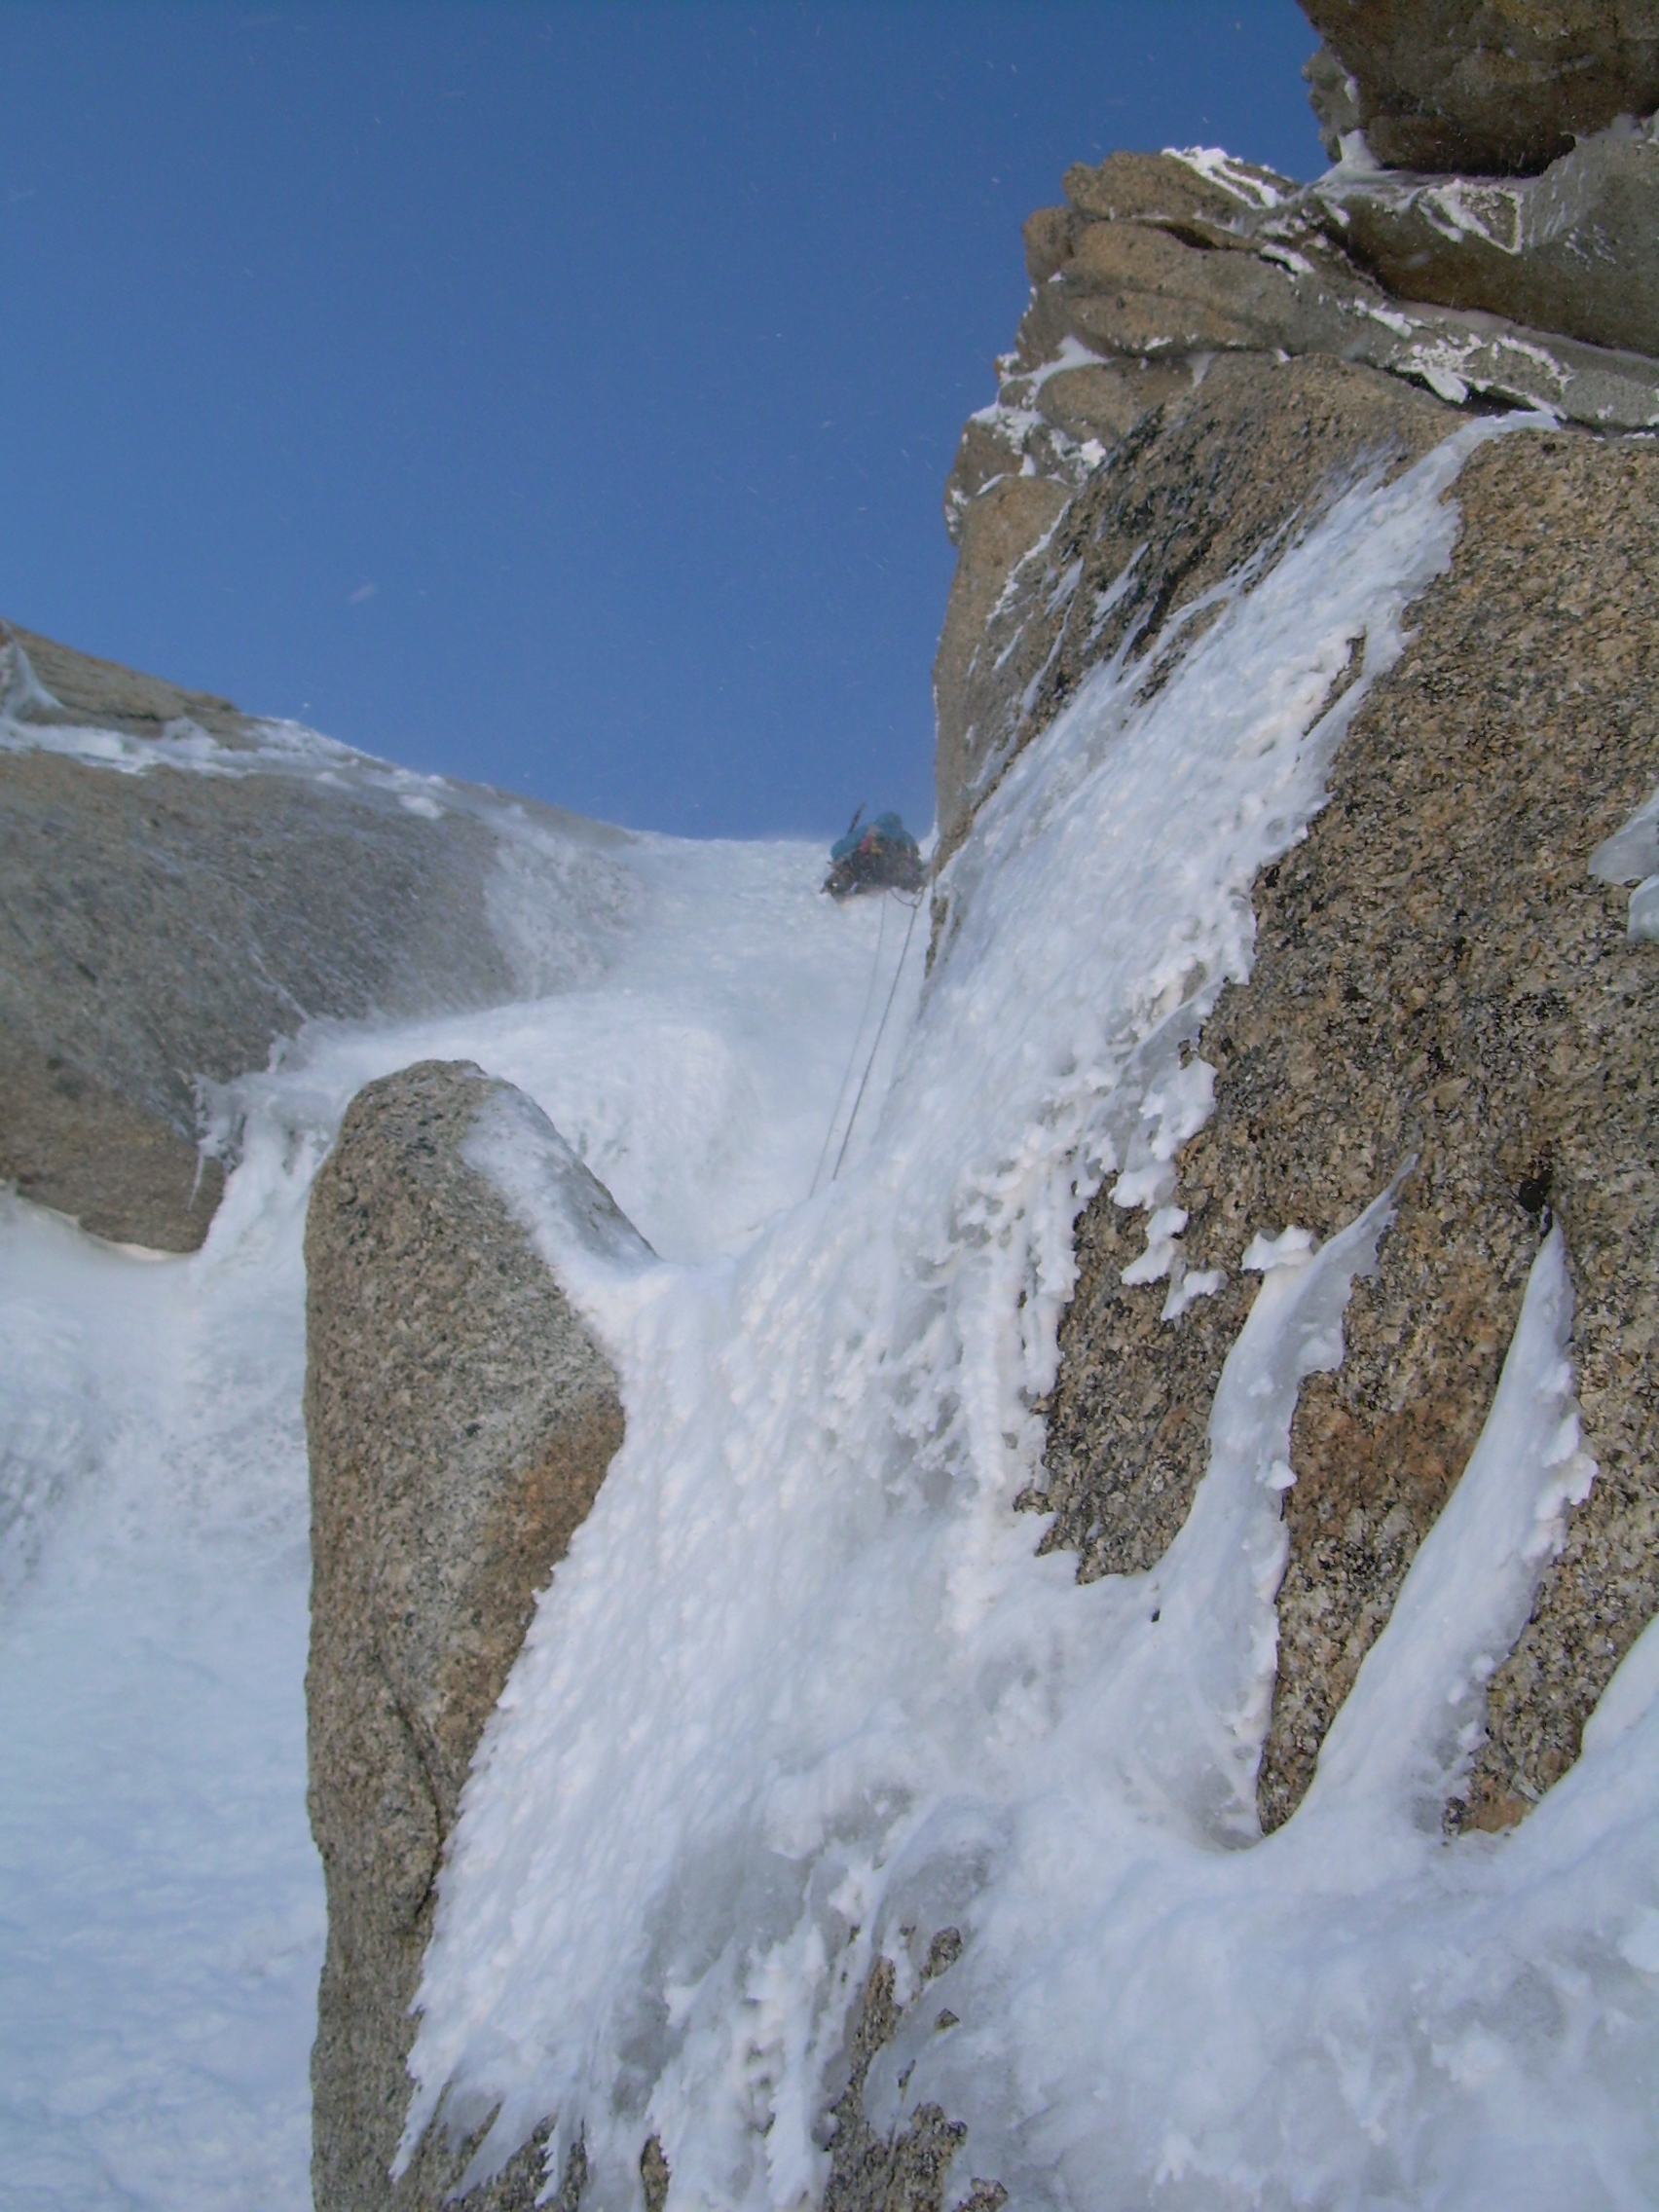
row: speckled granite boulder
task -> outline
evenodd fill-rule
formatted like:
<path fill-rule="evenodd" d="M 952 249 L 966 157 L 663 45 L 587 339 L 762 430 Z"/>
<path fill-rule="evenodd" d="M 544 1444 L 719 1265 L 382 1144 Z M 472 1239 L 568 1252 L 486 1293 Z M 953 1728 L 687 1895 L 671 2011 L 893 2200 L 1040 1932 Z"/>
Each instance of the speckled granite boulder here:
<path fill-rule="evenodd" d="M 1644 116 L 1659 108 L 1659 7 L 1654 0 L 1301 0 L 1302 10 L 1325 41 L 1324 55 L 1309 71 L 1313 105 L 1334 160 L 1342 131 L 1361 127 L 1376 157 L 1387 166 L 1426 170 L 1499 173 L 1535 173 L 1569 149 L 1574 136 L 1601 130 L 1620 116 Z"/>
<path fill-rule="evenodd" d="M 311 1818 L 327 1879 L 328 1937 L 313 2055 L 313 2190 L 317 2212 L 438 2206 L 457 2183 L 469 2154 L 435 2126 L 395 2190 L 388 2178 L 409 2100 L 410 2007 L 431 1925 L 439 1862 L 473 1752 L 522 1641 L 535 1600 L 594 1499 L 624 1431 L 615 1374 L 490 1173 L 467 1157 L 493 1117 L 510 1110 L 516 1143 L 569 1190 L 571 1218 L 612 1247 L 649 1256 L 610 1200 L 527 1099 L 466 1063 L 424 1062 L 367 1087 L 354 1100 L 313 1192 L 307 1225 L 308 1344 L 306 1409 L 313 1494 L 312 1645 L 308 1680 Z M 530 2144 L 493 2183 L 465 2198 L 470 2212 L 517 2212 L 533 2202 L 541 2181 L 539 2148 Z"/>

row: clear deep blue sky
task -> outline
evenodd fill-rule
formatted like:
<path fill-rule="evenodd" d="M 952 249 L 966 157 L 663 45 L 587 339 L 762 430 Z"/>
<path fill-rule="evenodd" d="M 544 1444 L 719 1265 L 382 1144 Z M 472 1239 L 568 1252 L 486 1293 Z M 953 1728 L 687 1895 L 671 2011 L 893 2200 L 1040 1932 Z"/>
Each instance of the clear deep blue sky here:
<path fill-rule="evenodd" d="M 0 0 L 5 120 L 0 139 L 0 613 L 93 651 L 287 716 L 414 765 L 492 782 L 619 822 L 696 834 L 837 831 L 858 800 L 932 819 L 930 664 L 953 563 L 939 501 L 963 417 L 986 401 L 1026 295 L 1018 227 L 1073 162 L 1119 148 L 1211 142 L 1302 176 L 1322 164 L 1298 69 L 1315 42 L 1292 0 L 712 5 L 16 5 Z"/>

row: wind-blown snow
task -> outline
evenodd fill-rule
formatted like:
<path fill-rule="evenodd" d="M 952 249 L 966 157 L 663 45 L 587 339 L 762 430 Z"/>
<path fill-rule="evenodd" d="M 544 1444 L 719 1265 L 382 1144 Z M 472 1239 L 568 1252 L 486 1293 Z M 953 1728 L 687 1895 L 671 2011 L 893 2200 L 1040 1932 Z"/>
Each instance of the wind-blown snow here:
<path fill-rule="evenodd" d="M 477 2173 L 554 2115 L 550 2175 L 581 2135 L 597 2207 L 638 2204 L 641 2145 L 660 2136 L 676 2206 L 793 2207 L 820 2190 L 849 2011 L 878 1952 L 911 1998 L 929 1936 L 953 1926 L 964 1947 L 870 2071 L 867 2103 L 878 2127 L 932 2100 L 971 2125 L 952 2187 L 994 2176 L 1024 2203 L 1584 2205 L 1650 2200 L 1658 1876 L 1647 1846 L 1659 1778 L 1647 1659 L 1614 1756 L 1592 1751 L 1516 1839 L 1441 1839 L 1438 1798 L 1469 1751 L 1479 1684 L 1521 1620 L 1567 1497 L 1582 1494 L 1560 1239 L 1544 1245 L 1486 1433 L 1437 1537 L 1424 1547 L 1301 1814 L 1262 1841 L 1252 1787 L 1270 1702 L 1290 1418 L 1300 1378 L 1340 1360 L 1342 1307 L 1392 1216 L 1390 1191 L 1320 1251 L 1291 1225 L 1245 1255 L 1266 1275 L 1217 1392 L 1209 1471 L 1176 1544 L 1150 1573 L 1075 1586 L 1070 1561 L 1035 1556 L 1042 1521 L 1009 1509 L 1042 1472 L 1036 1398 L 1052 1381 L 1076 1211 L 1102 1178 L 1152 1215 L 1145 1273 L 1183 1291 L 1171 1158 L 1208 1109 L 1209 1078 L 1190 1049 L 1223 980 L 1248 975 L 1255 871 L 1293 843 L 1319 803 L 1328 757 L 1370 684 L 1398 658 L 1408 602 L 1448 562 L 1456 521 L 1446 495 L 1479 424 L 1397 479 L 1351 490 L 1269 571 L 1220 593 L 1218 616 L 1149 700 L 1130 666 L 1103 668 L 1007 774 L 949 870 L 953 922 L 873 1140 L 856 1171 L 731 1258 L 691 1269 L 608 1262 L 574 1243 L 498 1147 L 496 1170 L 621 1367 L 628 1440 L 537 1613 L 465 1791 L 422 1989 L 409 2142 L 437 2112 L 469 2128 L 499 2109 Z"/>
<path fill-rule="evenodd" d="M 527 961 L 605 975 L 600 987 L 390 1032 L 316 1026 L 284 1051 L 276 1071 L 224 1088 L 215 1103 L 223 1136 L 240 1135 L 240 1158 L 205 1248 L 187 1260 L 115 1251 L 34 1207 L 0 1197 L 0 2202 L 8 2211 L 298 2212 L 310 2203 L 309 2057 L 323 1933 L 321 1878 L 306 1825 L 303 1682 L 307 1631 L 303 1221 L 309 1184 L 360 1084 L 425 1055 L 473 1057 L 523 1086 L 550 1112 L 663 1254 L 692 1262 L 743 1245 L 769 1214 L 806 1196 L 868 998 L 886 999 L 903 934 L 868 901 L 838 909 L 818 895 L 824 856 L 802 845 L 700 845 L 619 839 L 606 870 L 576 869 L 557 909 L 532 865 L 522 888 Z M 907 1027 L 921 966 L 918 940 L 895 998 L 894 1031 Z M 869 1088 L 878 1096 L 895 1053 L 885 1043 Z"/>

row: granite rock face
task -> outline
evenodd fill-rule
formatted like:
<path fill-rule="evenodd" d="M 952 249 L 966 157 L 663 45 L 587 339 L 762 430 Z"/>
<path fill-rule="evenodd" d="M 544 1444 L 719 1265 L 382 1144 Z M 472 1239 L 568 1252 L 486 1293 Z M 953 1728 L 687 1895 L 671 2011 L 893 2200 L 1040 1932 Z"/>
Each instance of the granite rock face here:
<path fill-rule="evenodd" d="M 1349 254 L 1399 298 L 1488 312 L 1521 325 L 1604 347 L 1659 356 L 1659 147 L 1651 128 L 1627 125 L 1586 138 L 1536 177 L 1493 179 L 1338 171 L 1315 186 L 1314 197 L 1332 211 L 1337 236 Z"/>
<path fill-rule="evenodd" d="M 999 2183 L 975 2175 L 964 2188 L 952 2165 L 968 2141 L 969 2129 L 934 2103 L 920 2106 L 904 2127 L 886 2137 L 871 2127 L 863 2106 L 870 2062 L 897 2032 L 904 2013 L 895 2001 L 897 1978 L 892 1961 L 879 1959 L 866 1979 L 849 2036 L 845 2084 L 834 2106 L 830 2171 L 823 2201 L 823 2212 L 942 2212 L 947 2183 L 961 2212 L 999 2212 L 1009 2194 Z M 947 1926 L 918 1944 L 918 1984 L 910 2004 L 928 2006 L 928 1984 L 961 1954 L 961 1932 Z M 954 2015 L 941 2010 L 940 2025 L 954 2024 Z"/>
<path fill-rule="evenodd" d="M 1318 357 L 1285 363 L 1246 351 L 1216 358 L 1198 379 L 1183 371 L 1183 389 L 1149 410 L 1067 498 L 1054 494 L 1043 535 L 1016 553 L 991 591 L 1000 562 L 977 565 L 979 517 L 1004 486 L 973 499 L 964 522 L 963 554 L 936 671 L 940 714 L 936 766 L 942 845 L 952 850 L 1004 766 L 1057 713 L 1090 668 L 1125 646 L 1154 672 L 1172 618 L 1286 530 L 1312 521 L 1333 490 L 1365 466 L 1390 466 L 1415 459 L 1445 436 L 1456 421 L 1446 404 L 1376 371 Z M 1047 479 L 1014 479 L 1008 486 L 1045 488 Z"/>
<path fill-rule="evenodd" d="M 204 1237 L 224 1178 L 218 1160 L 202 1158 L 200 1087 L 265 1066 L 273 1044 L 314 1016 L 392 1019 L 506 1000 L 538 983 L 512 934 L 502 863 L 545 871 L 539 898 L 550 911 L 579 896 L 597 916 L 626 907 L 629 880 L 612 859 L 625 837 L 549 809 L 528 809 L 523 842 L 507 844 L 495 795 L 449 785 L 435 800 L 424 786 L 341 748 L 306 747 L 218 702 L 0 626 L 0 1177 L 111 1240 L 190 1251 Z M 532 838 L 538 827 L 570 848 L 562 875 Z"/>
<path fill-rule="evenodd" d="M 307 1226 L 308 1341 L 306 1410 L 313 1494 L 312 1648 L 307 1680 L 311 1816 L 328 1885 L 328 1937 L 313 2055 L 313 2189 L 317 2212 L 438 2206 L 455 2187 L 470 2154 L 435 2124 L 395 2189 L 388 2178 L 410 2096 L 405 2061 L 416 2026 L 408 2011 L 431 1926 L 438 1867 L 473 1752 L 522 1641 L 536 1598 L 590 1507 L 624 1432 L 616 1376 L 479 1154 L 479 1138 L 505 1113 L 521 1149 L 538 1154 L 579 1234 L 649 1257 L 613 1203 L 525 1098 L 465 1063 L 421 1062 L 359 1092 L 313 1190 Z M 489 2187 L 467 2194 L 468 2212 L 521 2212 L 542 2182 L 539 2144 L 530 2144 Z"/>
<path fill-rule="evenodd" d="M 1069 569 L 1055 551 L 1083 540 L 1076 524 L 1107 476 L 1131 513 L 1142 458 L 1169 431 L 1243 409 L 1268 445 L 1259 452 L 1219 430 L 1178 492 L 1195 515 L 1211 503 L 1263 513 L 1269 530 L 1291 524 L 1316 491 L 1318 467 L 1274 474 L 1292 445 L 1329 471 L 1354 463 L 1370 438 L 1378 451 L 1419 450 L 1402 426 L 1466 403 L 1527 405 L 1598 427 L 1632 430 L 1659 424 L 1659 359 L 1627 349 L 1650 330 L 1648 166 L 1659 155 L 1643 133 L 1610 132 L 1528 188 L 1527 239 L 1486 289 L 1466 271 L 1501 252 L 1477 227 L 1482 192 L 1458 180 L 1404 180 L 1341 171 L 1303 192 L 1267 172 L 1222 159 L 1121 154 L 1065 175 L 1066 205 L 1033 214 L 1024 233 L 1032 294 L 1012 352 L 1000 361 L 998 399 L 968 422 L 945 496 L 946 522 L 961 553 L 935 671 L 940 852 L 946 859 L 1006 762 L 1047 719 L 1066 679 L 1064 656 L 1046 664 L 1057 632 L 1091 604 L 1086 595 L 1039 611 Z M 1133 580 L 1137 653 L 1153 649 L 1161 618 L 1198 588 L 1182 540 L 1151 536 Z M 1407 283 L 1419 237 L 1461 192 L 1465 228 L 1436 248 L 1452 276 L 1418 286 L 1446 305 L 1398 298 L 1383 279 Z M 1350 425 L 1303 437 L 1308 405 L 1328 424 L 1341 388 Z M 1548 332 L 1493 312 L 1482 300 L 1561 323 Z M 1385 224 L 1400 227 L 1397 251 L 1384 245 Z"/>
<path fill-rule="evenodd" d="M 1310 7 L 1333 45 L 1312 74 L 1354 129 L 1384 114 L 1424 125 L 1411 159 L 1534 172 L 1510 178 L 1389 174 L 1351 160 L 1307 190 L 1217 156 L 1121 156 L 1066 174 L 1066 202 L 1026 224 L 1031 299 L 992 405 L 968 424 L 945 504 L 962 558 L 937 671 L 940 856 L 949 865 L 985 794 L 1100 662 L 1122 654 L 1157 688 L 1175 619 L 1254 557 L 1271 559 L 1359 473 L 1395 470 L 1449 434 L 1462 406 L 1530 404 L 1556 419 L 1478 450 L 1455 491 L 1464 519 L 1452 571 L 1414 607 L 1409 650 L 1365 702 L 1334 765 L 1331 801 L 1300 847 L 1257 883 L 1257 962 L 1248 985 L 1227 989 L 1193 1049 L 1216 1069 L 1214 1115 L 1178 1159 L 1185 1267 L 1223 1281 L 1165 1322 L 1166 1283 L 1124 1285 L 1146 1229 L 1102 1192 L 1078 1221 L 1079 1278 L 1048 1414 L 1047 1547 L 1076 1551 L 1082 1577 L 1153 1567 L 1182 1524 L 1206 1462 L 1209 1405 L 1255 1289 L 1239 1264 L 1251 1237 L 1295 1224 L 1328 1236 L 1412 1162 L 1375 1277 L 1355 1286 L 1342 1369 L 1305 1384 L 1293 1429 L 1277 1688 L 1258 1789 L 1264 1826 L 1279 1825 L 1302 1799 L 1327 1730 L 1479 1435 L 1547 1219 L 1561 1222 L 1577 1290 L 1574 1362 L 1595 1483 L 1538 1586 L 1531 1621 L 1489 1684 L 1487 1739 L 1447 1825 L 1506 1825 L 1573 1763 L 1587 1714 L 1659 1602 L 1659 1196 L 1654 945 L 1627 932 L 1628 892 L 1590 873 L 1590 856 L 1659 782 L 1659 632 L 1653 621 L 1659 462 L 1646 430 L 1659 417 L 1659 333 L 1652 246 L 1659 153 L 1647 129 L 1614 119 L 1659 101 L 1659 9 L 1550 9 Z M 974 880 L 946 864 L 934 899 L 936 956 Z M 1504 144 L 1474 134 L 1483 99 L 1515 125 Z"/>
<path fill-rule="evenodd" d="M 1531 174 L 1568 151 L 1574 137 L 1602 130 L 1621 116 L 1644 116 L 1659 108 L 1659 7 L 1651 0 L 1301 0 L 1303 11 L 1326 44 L 1308 71 L 1312 100 L 1333 160 L 1345 131 L 1363 129 L 1373 155 L 1386 166 L 1426 170 Z"/>
<path fill-rule="evenodd" d="M 1078 1225 L 1082 1279 L 1062 1331 L 1062 1372 L 1049 1410 L 1049 1546 L 1076 1548 L 1084 1577 L 1153 1565 L 1182 1521 L 1206 1459 L 1206 1421 L 1218 1375 L 1253 1295 L 1238 1261 L 1251 1235 L 1296 1223 L 1325 1237 L 1414 1159 L 1375 1279 L 1355 1285 L 1343 1367 L 1305 1385 L 1293 1427 L 1277 1688 L 1259 1791 L 1264 1825 L 1282 1822 L 1305 1791 L 1324 1734 L 1480 1432 L 1548 1208 L 1563 1225 L 1578 1292 L 1574 1346 L 1587 1446 L 1601 1470 L 1540 1589 L 1530 1624 L 1489 1688 L 1489 1739 L 1453 1824 L 1503 1825 L 1572 1763 L 1585 1715 L 1659 1601 L 1659 951 L 1626 933 L 1627 893 L 1591 877 L 1589 857 L 1659 780 L 1659 633 L 1654 624 L 1659 461 L 1651 446 L 1562 433 L 1514 435 L 1478 451 L 1456 487 L 1465 521 L 1451 573 L 1415 606 L 1409 650 L 1363 706 L 1336 761 L 1330 803 L 1304 842 L 1257 885 L 1257 963 L 1247 986 L 1226 990 L 1195 1050 L 1217 1070 L 1215 1114 L 1178 1160 L 1188 1265 L 1224 1271 L 1226 1286 L 1171 1323 L 1159 1318 L 1166 1287 L 1123 1284 L 1145 1229 L 1101 1193 Z"/>

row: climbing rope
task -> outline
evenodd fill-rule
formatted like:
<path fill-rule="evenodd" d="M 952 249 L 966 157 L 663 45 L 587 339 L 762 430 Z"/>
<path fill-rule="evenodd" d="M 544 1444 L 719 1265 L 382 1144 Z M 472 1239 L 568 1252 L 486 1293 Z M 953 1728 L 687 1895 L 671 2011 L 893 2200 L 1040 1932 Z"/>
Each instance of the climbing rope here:
<path fill-rule="evenodd" d="M 885 894 L 882 899 L 877 942 L 864 1005 L 851 1046 L 848 1061 L 820 1154 L 811 1187 L 811 1196 L 816 1194 L 856 1062 L 860 1044 L 873 1000 L 879 974 L 886 928 L 888 902 Z"/>
<path fill-rule="evenodd" d="M 911 900 L 900 900 L 909 907 L 909 920 L 881 1020 L 853 1107 L 830 1178 L 831 1183 L 838 1178 L 893 1006 L 913 933 L 916 916 L 923 902 L 922 894 Z M 899 893 L 890 893 L 885 896 L 899 897 Z"/>

